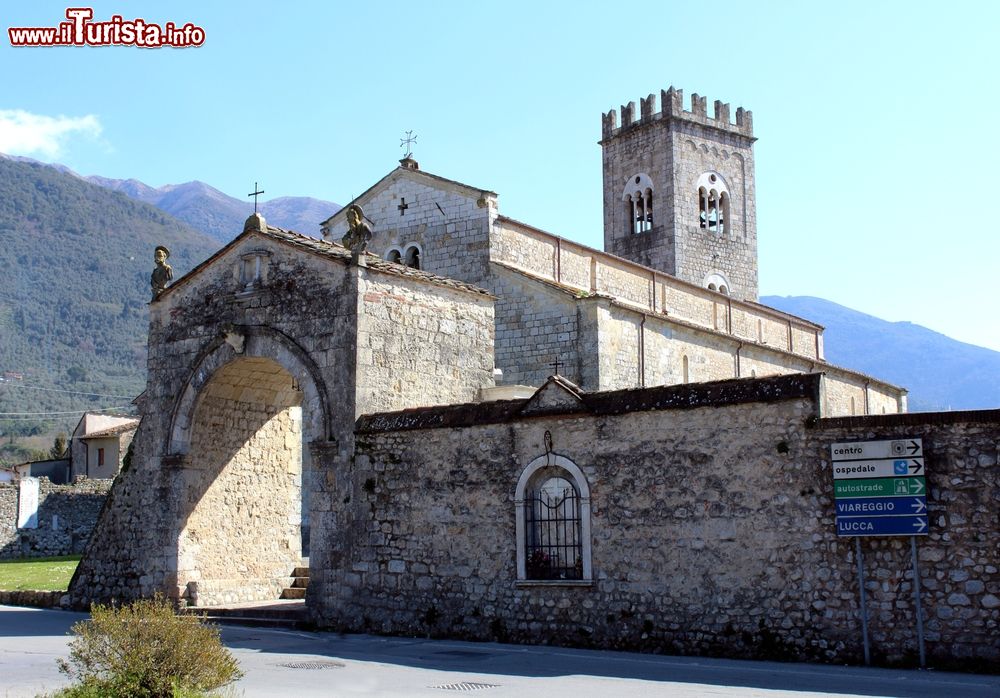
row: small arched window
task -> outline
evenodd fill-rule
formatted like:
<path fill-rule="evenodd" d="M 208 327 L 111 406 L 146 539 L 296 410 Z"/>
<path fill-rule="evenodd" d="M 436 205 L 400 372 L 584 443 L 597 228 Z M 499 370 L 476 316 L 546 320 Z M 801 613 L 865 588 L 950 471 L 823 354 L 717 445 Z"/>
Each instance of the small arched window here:
<path fill-rule="evenodd" d="M 402 262 L 402 258 L 400 250 L 393 248 L 388 251 L 386 255 L 386 260 L 394 263 L 399 264 Z"/>
<path fill-rule="evenodd" d="M 412 245 L 406 249 L 404 260 L 404 264 L 409 267 L 416 269 L 421 269 L 421 262 L 420 258 L 421 254 L 419 247 Z"/>
<path fill-rule="evenodd" d="M 653 225 L 653 191 L 652 182 L 648 175 L 640 173 L 630 178 L 626 183 L 623 193 L 624 216 L 627 223 L 626 228 L 628 234 L 636 234 L 649 231 Z"/>
<path fill-rule="evenodd" d="M 730 195 L 726 184 L 721 175 L 714 172 L 707 172 L 700 176 L 697 182 L 698 198 L 698 219 L 700 228 L 720 234 L 728 233 L 730 217 Z"/>
<path fill-rule="evenodd" d="M 703 283 L 709 290 L 719 292 L 725 295 L 729 295 L 730 291 L 730 286 L 727 278 L 721 273 L 717 271 L 713 271 L 705 277 Z"/>
<path fill-rule="evenodd" d="M 515 494 L 517 550 L 517 578 L 523 581 L 587 581 L 592 580 L 590 529 L 590 502 L 589 487 L 580 468 L 567 458 L 551 453 L 534 459 L 520 475 Z"/>
<path fill-rule="evenodd" d="M 689 359 L 687 355 L 682 355 L 682 380 L 684 384 L 690 383 L 690 374 Z"/>

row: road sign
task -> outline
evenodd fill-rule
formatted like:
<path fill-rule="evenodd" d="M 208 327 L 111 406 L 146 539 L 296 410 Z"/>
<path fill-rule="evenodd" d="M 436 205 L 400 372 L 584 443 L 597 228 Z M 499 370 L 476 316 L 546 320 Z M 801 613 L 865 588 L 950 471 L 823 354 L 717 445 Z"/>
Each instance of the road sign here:
<path fill-rule="evenodd" d="M 872 497 L 844 498 L 836 500 L 836 513 L 838 517 L 877 515 L 884 516 L 911 515 L 924 514 L 927 510 L 925 497 L 895 497 Z"/>
<path fill-rule="evenodd" d="M 907 439 L 836 443 L 831 446 L 831 453 L 833 461 L 881 459 L 903 457 L 923 457 L 922 440 L 918 438 L 905 438 Z"/>
<path fill-rule="evenodd" d="M 856 497 L 877 497 L 910 496 L 915 495 L 926 496 L 926 482 L 924 477 L 909 477 L 905 478 L 855 479 L 838 480 L 834 482 L 834 494 L 836 499 Z"/>
<path fill-rule="evenodd" d="M 926 487 L 922 441 L 917 437 L 891 440 L 835 443 L 831 445 L 831 456 L 836 510 L 837 532 L 838 536 L 867 536 L 926 535 L 929 521 L 927 516 Z"/>
<path fill-rule="evenodd" d="M 923 458 L 892 458 L 894 459 L 848 461 L 834 461 L 833 466 L 834 479 L 901 477 L 923 474 L 924 463 Z"/>
<path fill-rule="evenodd" d="M 916 515 L 918 516 L 883 516 L 861 517 L 837 517 L 837 532 L 839 536 L 859 536 L 926 535 L 928 526 L 928 516 Z"/>

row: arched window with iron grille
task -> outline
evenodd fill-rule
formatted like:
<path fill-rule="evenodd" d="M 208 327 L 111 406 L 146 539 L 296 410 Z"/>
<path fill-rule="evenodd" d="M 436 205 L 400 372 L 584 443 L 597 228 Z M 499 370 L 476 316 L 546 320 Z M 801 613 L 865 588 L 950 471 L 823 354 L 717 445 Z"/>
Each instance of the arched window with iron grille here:
<path fill-rule="evenodd" d="M 592 579 L 591 561 L 589 488 L 581 469 L 565 457 L 550 453 L 536 459 L 522 472 L 515 495 L 517 532 L 518 579 L 525 581 L 588 581 Z"/>

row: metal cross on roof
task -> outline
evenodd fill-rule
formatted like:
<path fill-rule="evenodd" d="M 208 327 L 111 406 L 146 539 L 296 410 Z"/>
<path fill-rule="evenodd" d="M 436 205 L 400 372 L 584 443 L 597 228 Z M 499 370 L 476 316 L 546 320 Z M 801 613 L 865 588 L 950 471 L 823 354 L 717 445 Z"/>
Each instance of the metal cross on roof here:
<path fill-rule="evenodd" d="M 555 361 L 549 364 L 549 365 L 553 367 L 554 371 L 554 375 L 559 375 L 559 367 L 564 364 L 558 360 L 558 356 Z"/>
<path fill-rule="evenodd" d="M 409 130 L 404 133 L 406 133 L 406 138 L 400 138 L 401 142 L 400 147 L 406 150 L 404 158 L 410 158 L 412 154 L 411 147 L 410 147 L 412 143 L 416 142 L 418 136 L 413 136 L 413 130 Z"/>
<path fill-rule="evenodd" d="M 255 180 L 254 189 L 255 190 L 247 195 L 248 197 L 253 196 L 254 198 L 254 213 L 257 213 L 258 200 L 257 199 L 258 195 L 265 193 L 263 190 L 259 190 L 259 185 Z"/>

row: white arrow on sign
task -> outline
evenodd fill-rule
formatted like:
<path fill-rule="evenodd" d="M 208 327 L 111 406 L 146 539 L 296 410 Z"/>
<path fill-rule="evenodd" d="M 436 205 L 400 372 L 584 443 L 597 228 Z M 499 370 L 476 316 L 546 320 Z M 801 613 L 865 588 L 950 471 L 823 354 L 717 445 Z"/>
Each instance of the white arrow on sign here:
<path fill-rule="evenodd" d="M 924 488 L 923 482 L 920 478 L 912 480 L 913 486 L 916 491 L 911 494 L 921 494 Z"/>
<path fill-rule="evenodd" d="M 915 498 L 911 505 L 914 510 L 913 514 L 914 513 L 918 514 L 926 510 L 926 500 L 922 498 Z"/>
<path fill-rule="evenodd" d="M 919 518 L 913 523 L 914 527 L 918 532 L 922 532 L 927 526 L 926 522 L 923 518 Z"/>

